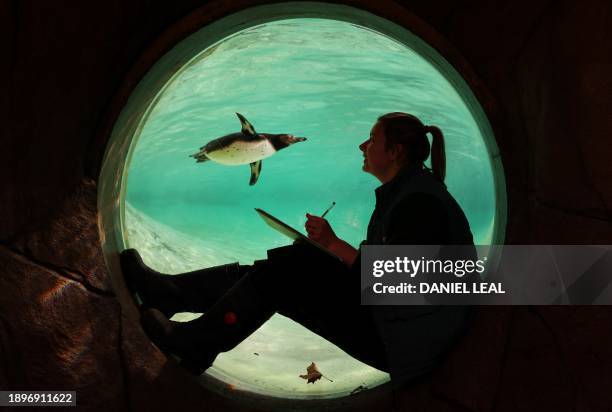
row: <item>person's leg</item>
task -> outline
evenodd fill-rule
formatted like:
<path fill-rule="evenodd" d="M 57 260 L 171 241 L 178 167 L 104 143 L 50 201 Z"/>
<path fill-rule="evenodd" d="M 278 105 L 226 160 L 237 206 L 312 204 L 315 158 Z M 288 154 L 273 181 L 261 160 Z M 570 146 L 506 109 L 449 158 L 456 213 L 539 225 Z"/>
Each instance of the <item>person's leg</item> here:
<path fill-rule="evenodd" d="M 354 358 L 381 371 L 388 372 L 386 351 L 376 326 L 372 319 L 368 308 L 344 308 L 332 307 L 328 312 L 307 310 L 296 308 L 289 309 L 285 308 L 277 312 L 289 318 L 332 343 Z M 327 305 L 326 310 L 331 308 Z"/>
<path fill-rule="evenodd" d="M 182 358 L 184 366 L 194 373 L 201 373 L 211 365 L 218 353 L 230 350 L 256 330 L 278 310 L 288 315 L 333 342 L 352 355 L 381 369 L 385 369 L 383 351 L 374 326 L 359 305 L 359 282 L 349 278 L 347 268 L 340 262 L 309 246 L 295 245 L 270 251 L 268 261 L 242 277 L 208 312 L 196 320 L 182 323 L 168 321 L 159 311 L 149 310 L 143 314 L 143 326 L 154 342 L 163 349 L 169 350 Z M 356 341 L 356 335 L 362 336 L 363 341 Z"/>
<path fill-rule="evenodd" d="M 181 365 L 194 374 L 199 375 L 211 366 L 218 353 L 230 350 L 242 341 L 267 321 L 275 313 L 275 305 L 273 301 L 267 300 L 261 292 L 261 277 L 267 273 L 267 264 L 257 266 L 238 280 L 210 309 L 197 319 L 187 322 L 177 322 L 171 321 L 161 312 L 153 307 L 142 312 L 141 322 L 145 331 L 157 346 L 181 358 Z"/>
<path fill-rule="evenodd" d="M 235 263 L 197 270 L 183 274 L 169 275 L 160 273 L 146 266 L 135 249 L 126 249 L 120 255 L 120 261 L 122 270 L 126 283 L 132 294 L 137 294 L 144 306 L 158 308 L 167 318 L 178 312 L 205 312 L 235 284 L 251 267 Z"/>
<path fill-rule="evenodd" d="M 358 278 L 344 265 L 315 250 L 309 250 L 299 269 L 292 274 L 291 291 L 279 304 L 278 313 L 289 318 L 329 341 L 356 359 L 382 371 L 388 371 L 386 351 L 377 327 L 372 317 L 369 306 L 362 306 L 360 302 L 360 283 Z M 282 286 L 274 292 L 282 295 Z"/>

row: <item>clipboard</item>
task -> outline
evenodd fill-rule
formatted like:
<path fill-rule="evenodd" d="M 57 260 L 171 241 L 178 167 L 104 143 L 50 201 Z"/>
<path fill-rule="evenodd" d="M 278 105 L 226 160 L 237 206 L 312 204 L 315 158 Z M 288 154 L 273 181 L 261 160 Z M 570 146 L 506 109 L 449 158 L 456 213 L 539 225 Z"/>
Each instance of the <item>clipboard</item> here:
<path fill-rule="evenodd" d="M 319 243 L 312 240 L 295 229 L 260 208 L 255 208 L 255 210 L 267 225 L 279 232 L 295 241 L 302 241 L 315 247 L 326 253 L 328 255 L 340 261 L 342 260 L 337 256 L 333 254 Z"/>

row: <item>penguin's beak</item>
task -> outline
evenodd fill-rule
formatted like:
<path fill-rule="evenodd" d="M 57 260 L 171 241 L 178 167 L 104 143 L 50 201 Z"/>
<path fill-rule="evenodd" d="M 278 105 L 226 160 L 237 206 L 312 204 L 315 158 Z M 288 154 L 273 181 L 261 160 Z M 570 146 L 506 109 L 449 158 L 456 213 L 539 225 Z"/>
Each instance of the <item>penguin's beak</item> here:
<path fill-rule="evenodd" d="M 305 141 L 308 140 L 304 137 L 296 137 L 292 135 L 288 135 L 287 138 L 288 142 L 291 144 L 299 142 Z"/>

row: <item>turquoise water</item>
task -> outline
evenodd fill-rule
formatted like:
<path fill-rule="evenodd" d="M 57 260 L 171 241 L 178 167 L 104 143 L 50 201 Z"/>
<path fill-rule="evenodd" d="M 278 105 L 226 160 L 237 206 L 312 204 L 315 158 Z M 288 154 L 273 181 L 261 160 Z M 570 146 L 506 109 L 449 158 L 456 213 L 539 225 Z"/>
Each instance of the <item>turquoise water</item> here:
<path fill-rule="evenodd" d="M 495 215 L 494 187 L 489 158 L 480 132 L 463 101 L 441 74 L 416 53 L 389 38 L 348 23 L 316 19 L 283 20 L 247 29 L 209 48 L 174 77 L 154 105 L 137 139 L 129 169 L 126 202 L 126 244 L 139 249 L 147 263 L 158 270 L 173 273 L 236 261 L 246 264 L 265 257 L 267 249 L 291 243 L 288 239 L 267 227 L 252 208 L 259 207 L 302 230 L 306 213 L 321 214 L 333 200 L 337 205 L 327 218 L 339 236 L 355 246 L 364 239 L 378 181 L 361 170 L 362 155 L 357 146 L 366 139 L 378 115 L 392 111 L 412 112 L 427 124 L 435 124 L 445 132 L 447 156 L 447 185 L 468 216 L 476 244 L 490 244 Z M 252 390 L 284 396 L 334 396 L 349 392 L 359 385 L 374 386 L 386 379 L 386 375 L 354 360 L 330 344 L 281 316 L 277 316 L 232 352 L 219 356 L 211 373 Z M 249 187 L 250 166 L 226 166 L 210 162 L 198 164 L 188 156 L 212 139 L 241 130 L 235 111 L 244 115 L 260 133 L 288 133 L 309 138 L 264 160 L 258 183 Z M 324 374 L 341 376 L 332 383 L 322 381 L 306 386 L 298 376 L 312 360 L 318 363 Z M 253 352 L 269 354 L 254 357 Z"/>

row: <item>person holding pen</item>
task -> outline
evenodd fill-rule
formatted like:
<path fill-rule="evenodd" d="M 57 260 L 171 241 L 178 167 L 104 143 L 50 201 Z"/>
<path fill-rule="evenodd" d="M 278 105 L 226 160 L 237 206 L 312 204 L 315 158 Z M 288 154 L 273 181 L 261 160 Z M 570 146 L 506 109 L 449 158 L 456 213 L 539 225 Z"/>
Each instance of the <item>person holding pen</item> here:
<path fill-rule="evenodd" d="M 268 251 L 268 258 L 246 267 L 236 263 L 173 276 L 160 274 L 146 267 L 135 250 L 129 249 L 121 253 L 121 264 L 128 287 L 141 298 L 143 305 L 141 321 L 144 329 L 155 344 L 181 358 L 181 364 L 193 373 L 200 374 L 211 365 L 218 353 L 230 350 L 251 334 L 276 312 L 288 317 L 328 340 L 355 358 L 375 368 L 390 373 L 392 382 L 398 385 L 410 382 L 431 371 L 466 329 L 470 318 L 470 307 L 432 306 L 402 306 L 394 307 L 360 305 L 360 250 L 338 237 L 325 217 L 336 202 L 320 216 L 306 214 L 305 228 L 310 239 L 320 244 L 337 258 L 302 242 Z M 375 190 L 376 204 L 362 245 L 473 245 L 473 238 L 465 215 L 444 184 L 446 165 L 443 133 L 435 126 L 426 126 L 416 117 L 406 113 L 395 112 L 379 116 L 368 137 L 359 147 L 364 157 L 362 170 L 376 177 L 382 184 Z M 205 312 L 200 318 L 183 323 L 167 320 L 178 311 Z M 424 164 L 431 154 L 431 170 Z M 432 135 L 432 145 L 428 141 L 427 134 Z"/>

